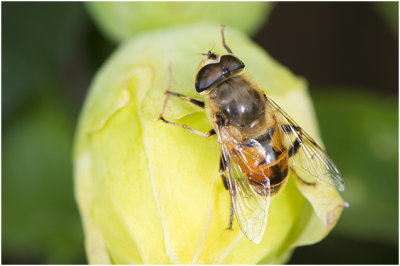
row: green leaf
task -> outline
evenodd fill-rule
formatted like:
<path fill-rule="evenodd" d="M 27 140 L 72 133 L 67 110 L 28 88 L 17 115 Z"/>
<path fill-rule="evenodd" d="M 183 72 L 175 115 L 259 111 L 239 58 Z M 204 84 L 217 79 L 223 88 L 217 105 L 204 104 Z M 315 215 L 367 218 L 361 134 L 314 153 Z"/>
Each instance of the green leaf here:
<path fill-rule="evenodd" d="M 4 131 L 2 153 L 3 157 L 2 178 L 2 233 L 3 253 L 7 254 L 7 258 L 17 258 L 21 261 L 30 261 L 38 259 L 39 262 L 50 263 L 64 262 L 79 263 L 82 255 L 82 237 L 76 207 L 71 199 L 73 198 L 70 158 L 72 141 L 72 119 L 61 105 L 53 102 L 41 101 L 29 108 L 29 113 L 16 121 Z M 27 250 L 23 257 L 20 253 L 22 248 Z"/>
<path fill-rule="evenodd" d="M 330 93 L 317 93 L 315 99 L 316 108 L 328 152 L 337 164 L 345 179 L 346 189 L 343 194 L 351 206 L 344 213 L 340 223 L 337 227 L 336 232 L 363 240 L 378 241 L 394 244 L 398 242 L 398 103 L 396 99 L 388 99 L 370 92 L 366 89 L 354 88 L 334 88 L 329 89 Z"/>
<path fill-rule="evenodd" d="M 378 13 L 387 24 L 395 35 L 398 35 L 398 27 L 399 23 L 398 10 L 398 2 L 394 1 L 392 2 L 373 2 L 371 3 Z"/>

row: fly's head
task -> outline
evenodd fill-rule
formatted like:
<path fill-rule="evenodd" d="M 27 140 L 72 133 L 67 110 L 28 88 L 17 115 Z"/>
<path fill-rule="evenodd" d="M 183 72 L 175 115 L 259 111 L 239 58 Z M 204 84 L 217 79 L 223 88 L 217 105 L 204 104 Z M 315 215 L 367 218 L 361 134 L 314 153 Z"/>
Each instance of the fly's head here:
<path fill-rule="evenodd" d="M 200 63 L 199 70 L 196 76 L 195 83 L 195 87 L 197 92 L 201 94 L 205 94 L 222 82 L 237 75 L 241 74 L 244 70 L 245 65 L 240 59 L 235 56 L 231 54 L 226 54 L 221 56 L 210 51 L 201 55 L 203 55 L 207 57 Z"/>

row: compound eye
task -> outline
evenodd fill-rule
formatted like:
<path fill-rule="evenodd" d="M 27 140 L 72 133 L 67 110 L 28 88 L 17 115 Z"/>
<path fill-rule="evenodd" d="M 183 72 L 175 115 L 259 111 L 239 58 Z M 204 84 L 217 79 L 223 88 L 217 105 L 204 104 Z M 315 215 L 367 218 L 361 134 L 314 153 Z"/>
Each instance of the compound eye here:
<path fill-rule="evenodd" d="M 241 71 L 245 66 L 243 62 L 237 58 L 233 56 L 229 55 L 223 55 L 222 57 L 221 55 L 220 64 L 221 64 L 226 67 L 229 72 L 233 74 L 234 74 Z"/>
<path fill-rule="evenodd" d="M 219 81 L 223 78 L 223 73 L 222 68 L 220 64 L 209 64 L 205 66 L 197 73 L 195 84 L 196 91 L 200 93 L 210 88 Z"/>

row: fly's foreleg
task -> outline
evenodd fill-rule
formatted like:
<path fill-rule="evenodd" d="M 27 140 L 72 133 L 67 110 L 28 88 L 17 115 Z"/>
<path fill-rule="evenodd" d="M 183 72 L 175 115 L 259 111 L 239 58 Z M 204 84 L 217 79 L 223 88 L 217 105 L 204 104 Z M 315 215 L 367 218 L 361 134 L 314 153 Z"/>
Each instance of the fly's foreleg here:
<path fill-rule="evenodd" d="M 191 132 L 204 137 L 209 137 L 215 134 L 214 128 L 209 131 L 205 133 L 201 132 L 186 125 L 177 123 L 172 121 L 166 120 L 163 116 L 170 97 L 171 95 L 187 101 L 199 107 L 204 109 L 204 102 L 199 101 L 183 95 L 178 93 L 172 92 L 167 90 L 165 94 L 166 94 L 163 107 L 162 109 L 162 113 L 159 115 L 158 120 L 160 120 L 167 124 L 178 126 L 190 131 Z"/>
<path fill-rule="evenodd" d="M 174 92 L 167 90 L 166 89 L 165 94 L 166 96 L 164 102 L 161 114 L 160 113 L 160 117 L 162 117 L 164 113 L 171 95 L 187 101 L 203 109 L 205 108 L 205 106 L 204 102 L 194 99 L 191 98 L 187 96 L 183 95 L 179 93 Z"/>
<path fill-rule="evenodd" d="M 226 176 L 225 175 L 226 171 L 227 171 L 226 167 L 226 162 L 221 154 L 220 161 L 220 168 L 219 172 L 220 172 L 224 187 L 228 190 L 229 190 L 229 184 Z M 232 229 L 233 221 L 233 204 L 232 199 L 231 197 L 230 212 L 229 227 L 225 229 L 230 230 L 234 230 Z"/>
<path fill-rule="evenodd" d="M 174 92 L 167 90 L 165 93 L 165 94 L 175 96 L 179 98 L 187 101 L 203 109 L 205 108 L 205 106 L 204 102 L 197 100 L 181 94 L 179 93 Z"/>

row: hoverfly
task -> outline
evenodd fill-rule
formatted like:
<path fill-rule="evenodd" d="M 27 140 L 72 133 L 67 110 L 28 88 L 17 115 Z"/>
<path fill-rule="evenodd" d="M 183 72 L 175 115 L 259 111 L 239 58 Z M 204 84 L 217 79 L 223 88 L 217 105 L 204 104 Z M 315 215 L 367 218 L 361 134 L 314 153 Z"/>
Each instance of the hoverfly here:
<path fill-rule="evenodd" d="M 180 94 L 167 90 L 163 109 L 159 119 L 168 124 L 180 126 L 197 134 L 208 137 L 216 134 L 220 150 L 220 173 L 225 187 L 230 193 L 231 204 L 229 225 L 228 229 L 232 230 L 233 212 L 244 235 L 250 240 L 256 243 L 260 243 L 266 228 L 270 198 L 281 190 L 286 182 L 290 171 L 306 184 L 316 185 L 305 180 L 305 179 L 330 185 L 341 191 L 344 189 L 344 183 L 340 173 L 335 164 L 318 144 L 272 100 L 256 85 L 244 71 L 245 65 L 232 51 L 226 44 L 224 34 L 224 26 L 221 27 L 222 43 L 228 54 L 220 55 L 210 52 L 202 54 L 206 57 L 201 63 L 195 79 L 195 90 L 205 97 L 205 102 L 199 101 Z M 213 129 L 206 133 L 200 132 L 188 126 L 166 120 L 163 115 L 169 96 L 175 96 L 205 109 Z"/>

